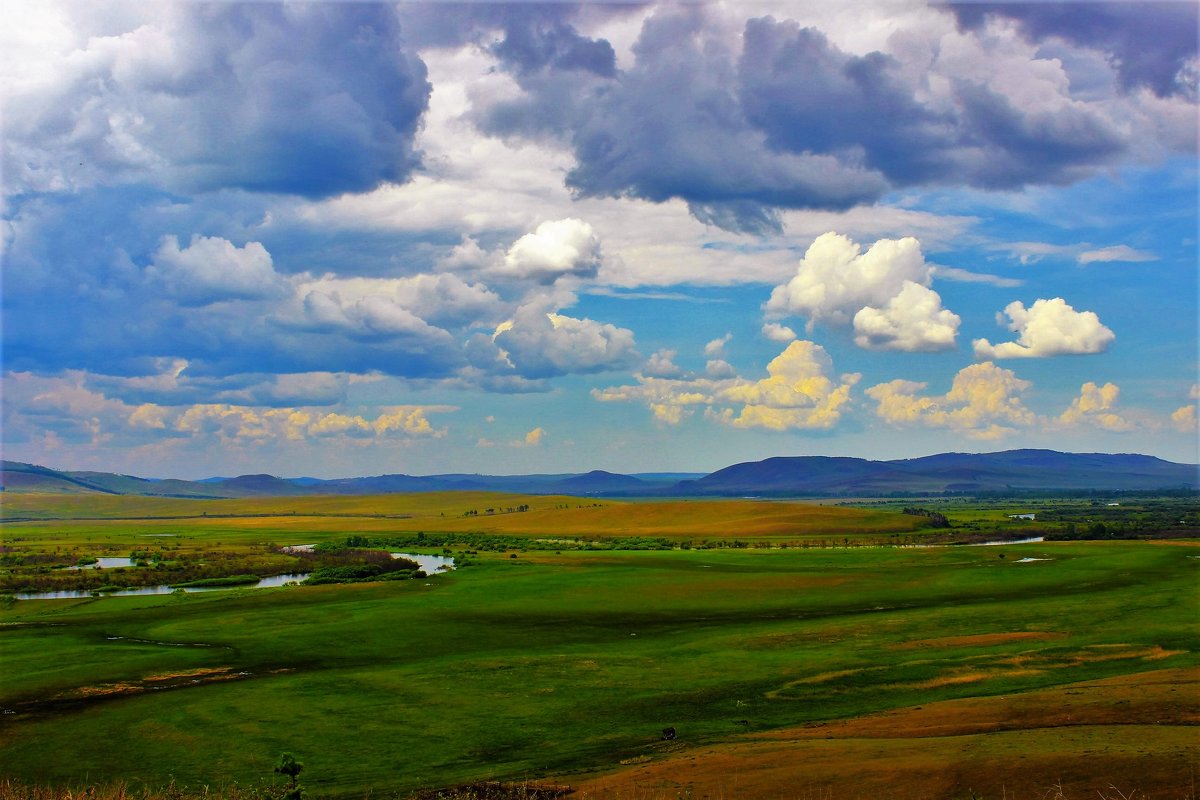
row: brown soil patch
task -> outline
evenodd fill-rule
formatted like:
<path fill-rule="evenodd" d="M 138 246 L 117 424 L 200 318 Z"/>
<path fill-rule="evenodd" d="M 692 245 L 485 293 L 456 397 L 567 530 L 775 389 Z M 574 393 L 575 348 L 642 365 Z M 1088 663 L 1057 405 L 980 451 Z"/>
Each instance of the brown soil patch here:
<path fill-rule="evenodd" d="M 894 649 L 977 647 L 993 646 L 1015 642 L 1036 641 L 1048 641 L 1065 637 L 1066 633 L 1050 632 L 1010 632 L 934 638 L 910 641 L 894 645 Z"/>
<path fill-rule="evenodd" d="M 956 700 L 799 728 L 741 735 L 729 743 L 697 747 L 600 776 L 574 781 L 580 799 L 651 800 L 674 798 L 861 798 L 902 800 L 968 796 L 1034 798 L 1055 796 L 1051 788 L 1060 788 L 1066 797 L 1117 797 L 1112 788 L 1141 797 L 1186 797 L 1200 753 L 1196 732 L 1200 721 L 1200 668 L 1157 671 L 1006 696 Z"/>
<path fill-rule="evenodd" d="M 138 681 L 128 682 L 119 682 L 81 687 L 57 695 L 52 700 L 73 700 L 136 694 L 152 690 L 243 678 L 245 674 L 232 672 L 227 666 L 218 668 L 205 668 L 176 673 L 151 676 Z"/>

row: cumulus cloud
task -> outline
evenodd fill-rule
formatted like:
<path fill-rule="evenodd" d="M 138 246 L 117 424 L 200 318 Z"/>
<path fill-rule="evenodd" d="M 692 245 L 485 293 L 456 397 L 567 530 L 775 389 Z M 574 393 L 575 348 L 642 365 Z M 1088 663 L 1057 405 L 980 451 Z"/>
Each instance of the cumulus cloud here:
<path fill-rule="evenodd" d="M 669 425 L 678 425 L 698 408 L 704 408 L 708 418 L 734 427 L 779 430 L 827 429 L 836 425 L 849 401 L 851 388 L 860 378 L 857 374 L 843 376 L 840 380 L 831 379 L 832 362 L 823 348 L 809 341 L 795 341 L 767 365 L 767 378 L 751 380 L 722 372 L 722 377 L 666 379 L 640 375 L 637 384 L 592 390 L 593 397 L 602 402 L 641 402 L 647 405 L 656 420 Z"/>
<path fill-rule="evenodd" d="M 931 289 L 906 280 L 899 294 L 889 299 L 885 308 L 864 307 L 857 312 L 853 320 L 856 345 L 868 349 L 898 350 L 911 352 L 953 349 L 960 319 L 955 313 L 941 307 L 941 297 Z"/>
<path fill-rule="evenodd" d="M 809 341 L 795 341 L 767 365 L 768 378 L 752 382 L 740 382 L 719 392 L 720 399 L 742 404 L 739 412 L 726 408 L 717 413 L 717 418 L 736 427 L 758 427 L 781 431 L 791 429 L 830 429 L 840 420 L 843 407 L 848 403 L 852 386 L 860 379 L 858 375 L 843 376 L 840 383 L 829 377 L 833 363 L 823 348 Z"/>
<path fill-rule="evenodd" d="M 728 362 L 723 359 L 711 359 L 706 362 L 705 372 L 710 378 L 719 379 L 732 377 L 736 375 L 736 369 Z"/>
<path fill-rule="evenodd" d="M 713 358 L 718 357 L 724 354 L 724 348 L 733 337 L 731 333 L 726 333 L 724 336 L 711 340 L 705 345 L 704 352 L 705 356 Z"/>
<path fill-rule="evenodd" d="M 405 45 L 394 9 L 386 5 L 249 3 L 208 5 L 184 3 L 142 5 L 114 15 L 108 5 L 88 13 L 70 4 L 59 20 L 61 34 L 30 55 L 20 79 L 9 82 L 5 92 L 6 190 L 57 191 L 90 185 L 144 181 L 192 191 L 231 188 L 317 197 L 367 189 L 386 181 L 404 182 L 419 161 L 413 142 L 430 93 L 424 63 Z"/>
<path fill-rule="evenodd" d="M 547 284 L 565 276 L 586 278 L 595 276 L 601 263 L 600 242 L 590 225 L 578 219 L 569 218 L 541 223 L 534 232 L 524 235 L 514 243 L 505 256 L 502 264 L 492 269 L 494 273 L 508 277 L 523 278 Z"/>
<path fill-rule="evenodd" d="M 537 298 L 518 309 L 513 318 L 500 324 L 491 338 L 480 336 L 474 337 L 468 347 L 472 361 L 476 366 L 495 373 L 511 372 L 522 378 L 537 380 L 569 374 L 586 374 L 633 366 L 638 358 L 633 331 L 586 318 L 580 319 L 547 310 L 545 298 Z"/>
<path fill-rule="evenodd" d="M 1177 408 L 1171 415 L 1172 426 L 1178 431 L 1189 434 L 1196 435 L 1198 427 L 1196 407 L 1195 403 Z"/>
<path fill-rule="evenodd" d="M 275 271 L 271 256 L 260 242 L 248 242 L 240 248 L 224 238 L 193 235 L 189 244 L 181 249 L 176 236 L 165 236 L 155 254 L 150 270 L 151 275 L 161 280 L 180 301 L 189 305 L 202 305 L 225 300 L 249 300 L 266 298 L 284 291 L 283 279 Z"/>
<path fill-rule="evenodd" d="M 855 341 L 860 347 L 911 351 L 930 351 L 953 348 L 960 320 L 958 316 L 942 307 L 940 295 L 928 287 L 932 281 L 932 267 L 926 263 L 918 241 L 913 238 L 879 240 L 864 253 L 861 247 L 845 236 L 831 232 L 819 236 L 807 250 L 793 279 L 773 290 L 765 309 L 768 315 L 798 314 L 807 318 L 810 328 L 814 323 L 823 322 L 838 326 L 852 325 L 856 334 Z"/>
<path fill-rule="evenodd" d="M 1022 395 L 1033 384 L 1017 377 L 1012 371 L 998 367 L 990 361 L 969 366 L 957 372 L 950 390 L 944 395 L 925 395 L 920 393 L 928 387 L 926 383 L 898 379 L 870 387 L 864 393 L 877 403 L 875 411 L 878 418 L 889 424 L 901 426 L 917 425 L 926 427 L 947 429 L 976 439 L 996 439 L 1034 423 L 1035 415 L 1024 406 Z"/>
<path fill-rule="evenodd" d="M 1103 353 L 1115 338 L 1115 334 L 1100 322 L 1099 317 L 1092 311 L 1078 312 L 1061 298 L 1037 299 L 1028 309 L 1018 300 L 1005 307 L 1003 314 L 1009 318 L 1007 328 L 1020 334 L 1017 340 L 993 345 L 986 339 L 973 340 L 974 353 L 978 359 L 994 359 Z M 1003 325 L 1003 317 L 997 314 L 997 321 Z"/>
<path fill-rule="evenodd" d="M 683 375 L 683 370 L 673 362 L 677 354 L 677 350 L 664 348 L 657 351 L 647 359 L 641 370 L 641 374 L 649 377 L 660 378 L 674 378 Z"/>
<path fill-rule="evenodd" d="M 762 327 L 762 335 L 766 338 L 772 341 L 783 343 L 791 342 L 798 338 L 794 330 L 781 324 L 772 322 L 767 322 Z"/>
<path fill-rule="evenodd" d="M 1137 250 L 1127 245 L 1114 246 L 1085 251 L 1079 254 L 1077 258 L 1078 263 L 1086 265 L 1090 263 L 1103 262 L 1145 262 L 1158 260 L 1158 256 L 1150 252 Z"/>
<path fill-rule="evenodd" d="M 526 447 L 535 447 L 540 446 L 545 437 L 545 430 L 540 427 L 536 427 L 525 434 L 523 442 Z"/>
<path fill-rule="evenodd" d="M 1128 431 L 1135 427 L 1133 423 L 1122 416 L 1114 410 L 1120 393 L 1119 386 L 1110 382 L 1100 386 L 1092 382 L 1087 382 L 1082 385 L 1080 394 L 1058 418 L 1059 423 L 1067 426 L 1088 425 L 1111 431 Z"/>

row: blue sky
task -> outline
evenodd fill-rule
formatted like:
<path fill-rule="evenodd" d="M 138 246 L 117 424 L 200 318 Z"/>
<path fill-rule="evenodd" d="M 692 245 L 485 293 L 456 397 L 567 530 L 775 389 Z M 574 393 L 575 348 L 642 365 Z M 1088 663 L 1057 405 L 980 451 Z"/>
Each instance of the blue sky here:
<path fill-rule="evenodd" d="M 3 103 L 3 456 L 58 467 L 189 478 L 250 472 L 326 477 L 401 472 L 705 471 L 769 456 L 810 454 L 889 458 L 1025 447 L 1141 453 L 1198 462 L 1197 9 L 1195 3 L 935 4 L 915 3 L 447 4 L 37 2 L 12 2 L 0 45 L 0 99 Z"/>

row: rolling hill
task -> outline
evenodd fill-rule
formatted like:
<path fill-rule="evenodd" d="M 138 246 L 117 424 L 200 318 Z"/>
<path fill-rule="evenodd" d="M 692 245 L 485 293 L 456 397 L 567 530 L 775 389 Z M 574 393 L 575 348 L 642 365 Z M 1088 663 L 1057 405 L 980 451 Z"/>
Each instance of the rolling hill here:
<path fill-rule="evenodd" d="M 1127 491 L 1200 488 L 1200 468 L 1137 454 L 1078 454 L 1039 449 L 1024 449 L 981 454 L 947 453 L 911 459 L 876 461 L 855 458 L 815 456 L 777 457 L 732 465 L 707 475 L 680 473 L 624 475 L 598 470 L 585 473 L 496 476 L 469 474 L 418 476 L 396 474 L 327 480 L 310 478 L 287 479 L 263 474 L 195 481 L 157 480 L 100 472 L 74 472 L 9 461 L 0 463 L 0 479 L 6 492 L 94 493 L 204 498 L 231 498 L 268 496 L 396 494 L 450 491 L 497 491 L 510 493 L 624 497 L 753 496 L 877 496 L 917 493 L 1080 490 Z"/>

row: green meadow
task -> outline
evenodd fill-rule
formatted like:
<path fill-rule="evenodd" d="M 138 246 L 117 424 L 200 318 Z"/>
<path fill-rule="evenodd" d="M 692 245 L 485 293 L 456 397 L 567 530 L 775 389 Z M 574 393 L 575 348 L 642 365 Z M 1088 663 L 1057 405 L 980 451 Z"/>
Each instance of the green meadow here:
<path fill-rule="evenodd" d="M 611 533 L 626 523 L 575 498 L 525 498 L 535 508 L 480 521 L 479 529 L 517 536 L 522 518 L 530 523 L 512 547 L 472 553 L 468 567 L 418 580 L 67 600 L 8 600 L 0 613 L 0 764 L 7 779 L 64 785 L 123 781 L 135 786 L 252 784 L 269 778 L 280 752 L 294 753 L 305 765 L 302 781 L 310 797 L 385 797 L 483 780 L 548 780 L 579 782 L 754 737 L 973 698 L 1005 698 L 1152 673 L 1193 675 L 1200 662 L 1199 548 L 1194 541 L 1049 542 L 991 547 L 726 547 L 648 550 L 520 547 L 543 536 L 556 509 L 569 536 L 588 538 L 584 515 L 595 512 L 599 531 Z M 416 512 L 400 503 L 374 513 L 414 515 L 404 519 L 280 516 L 247 519 L 85 520 L 67 518 L 148 516 L 105 497 L 111 507 L 60 509 L 53 520 L 6 525 L 6 547 L 46 553 L 120 551 L 176 536 L 184 550 L 266 555 L 265 546 L 315 542 L 358 533 L 381 536 L 446 518 L 460 524 L 443 498 Z M 1183 781 L 1196 764 L 1194 690 L 1151 722 L 1136 714 L 1126 719 L 1129 735 L 1154 722 L 1136 770 L 1142 789 Z M 794 532 L 797 539 L 815 538 L 823 524 L 884 542 L 913 523 L 895 512 L 840 509 L 829 524 L 826 507 L 762 503 L 761 542 L 778 541 L 786 518 L 811 513 L 815 522 Z M 1054 751 L 1056 738 L 1041 736 L 1010 745 L 997 775 L 1014 777 Z M 656 535 L 683 537 L 682 511 L 634 504 Z M 697 542 L 745 508 L 711 506 L 694 518 Z M 1099 688 L 1090 697 L 1118 712 L 1124 699 Z M 894 798 L 939 796 L 893 782 Z M 5 505 L 8 518 L 28 515 L 35 502 L 25 499 L 26 509 Z"/>

